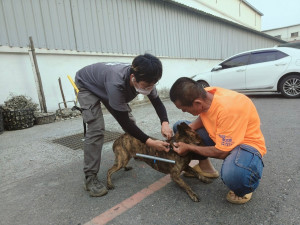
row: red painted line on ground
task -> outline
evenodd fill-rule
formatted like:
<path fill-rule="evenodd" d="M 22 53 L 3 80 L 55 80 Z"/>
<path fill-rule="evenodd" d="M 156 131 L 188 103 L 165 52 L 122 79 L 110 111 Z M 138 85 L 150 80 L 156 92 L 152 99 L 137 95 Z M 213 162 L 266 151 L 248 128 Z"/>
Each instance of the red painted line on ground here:
<path fill-rule="evenodd" d="M 171 180 L 170 175 L 167 175 L 145 188 L 118 204 L 98 216 L 94 218 L 90 221 L 84 224 L 85 225 L 104 225 L 115 218 L 134 206 L 150 195 L 154 193 L 162 188 L 172 181 Z M 197 161 L 192 161 L 189 166 L 193 166 L 197 164 Z"/>

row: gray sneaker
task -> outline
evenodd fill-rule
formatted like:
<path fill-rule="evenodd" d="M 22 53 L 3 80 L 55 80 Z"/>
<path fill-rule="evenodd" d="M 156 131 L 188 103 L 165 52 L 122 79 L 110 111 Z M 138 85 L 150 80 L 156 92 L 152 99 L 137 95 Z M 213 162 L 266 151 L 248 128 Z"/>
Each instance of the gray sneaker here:
<path fill-rule="evenodd" d="M 91 175 L 93 176 L 88 176 L 85 180 L 84 189 L 89 192 L 90 196 L 95 197 L 99 197 L 104 195 L 108 193 L 108 191 L 106 187 L 99 181 L 96 175 Z"/>

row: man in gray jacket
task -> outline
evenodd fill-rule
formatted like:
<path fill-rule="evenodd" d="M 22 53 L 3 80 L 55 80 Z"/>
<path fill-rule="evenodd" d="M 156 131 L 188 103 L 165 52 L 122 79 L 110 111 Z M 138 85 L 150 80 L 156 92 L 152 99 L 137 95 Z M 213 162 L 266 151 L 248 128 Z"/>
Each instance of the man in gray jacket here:
<path fill-rule="evenodd" d="M 133 61 L 132 65 L 121 63 L 98 63 L 87 66 L 83 68 L 76 73 L 75 82 L 79 90 L 78 97 L 79 102 L 82 109 L 82 116 L 85 123 L 88 124 L 85 138 L 84 149 L 84 160 L 85 188 L 91 196 L 103 196 L 108 192 L 106 188 L 98 179 L 97 174 L 100 168 L 101 155 L 104 137 L 105 124 L 101 107 L 102 102 L 105 106 L 118 122 L 123 129 L 125 131 L 142 142 L 160 151 L 168 151 L 169 143 L 159 140 L 153 140 L 141 130 L 137 126 L 128 103 L 136 97 L 139 93 L 147 96 L 154 107 L 161 122 L 161 134 L 169 140 L 173 134 L 169 124 L 166 110 L 158 95 L 155 85 L 162 78 L 162 65 L 160 60 L 151 54 L 138 55 Z"/>

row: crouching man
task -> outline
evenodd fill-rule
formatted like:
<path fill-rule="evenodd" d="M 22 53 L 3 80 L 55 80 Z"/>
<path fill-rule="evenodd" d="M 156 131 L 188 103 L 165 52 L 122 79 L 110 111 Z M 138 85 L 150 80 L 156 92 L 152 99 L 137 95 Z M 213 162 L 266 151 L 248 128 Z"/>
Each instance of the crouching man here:
<path fill-rule="evenodd" d="M 252 193 L 258 186 L 261 178 L 264 165 L 262 159 L 266 152 L 265 140 L 260 128 L 260 119 L 256 109 L 252 101 L 246 96 L 237 92 L 216 87 L 209 87 L 204 89 L 201 84 L 189 78 L 181 77 L 173 85 L 170 91 L 170 98 L 177 108 L 198 117 L 194 122 L 186 121 L 192 129 L 196 130 L 206 143 L 214 143 L 210 146 L 198 146 L 187 144 L 181 142 L 175 143 L 174 149 L 178 154 L 183 155 L 191 151 L 206 157 L 224 159 L 221 171 L 221 177 L 224 183 L 230 190 L 226 198 L 230 203 L 241 204 L 248 202 L 252 198 Z M 212 165 L 207 162 L 203 164 Z M 201 166 L 201 162 L 196 166 Z M 176 128 L 177 122 L 174 126 Z"/>

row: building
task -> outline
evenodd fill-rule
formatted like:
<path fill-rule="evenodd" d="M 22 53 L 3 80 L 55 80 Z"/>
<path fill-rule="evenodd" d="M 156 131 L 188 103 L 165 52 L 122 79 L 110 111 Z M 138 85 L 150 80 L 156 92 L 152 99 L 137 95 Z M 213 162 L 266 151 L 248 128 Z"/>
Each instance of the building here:
<path fill-rule="evenodd" d="M 196 7 L 195 1 L 198 4 L 196 8 L 207 13 L 209 13 L 219 17 L 256 30 L 261 31 L 261 17 L 263 14 L 248 2 L 244 0 L 228 0 L 224 1 L 212 0 L 206 1 L 208 0 L 195 0 L 194 3 Z M 191 4 L 192 1 L 177 0 L 176 2 L 181 2 L 183 5 L 183 2 L 190 2 L 185 4 Z"/>
<path fill-rule="evenodd" d="M 29 44 L 30 35 L 33 40 L 45 96 L 47 108 L 53 111 L 58 108 L 58 103 L 62 101 L 58 80 L 60 76 L 63 88 L 67 102 L 75 99 L 73 88 L 67 79 L 67 75 L 75 76 L 76 71 L 87 65 L 101 61 L 109 62 L 116 61 L 130 63 L 135 56 L 147 52 L 158 56 L 162 61 L 164 69 L 163 77 L 159 84 L 158 89 L 171 86 L 178 77 L 185 76 L 191 76 L 211 67 L 226 58 L 239 52 L 258 48 L 269 47 L 286 42 L 260 32 L 260 14 L 245 1 L 237 0 L 227 0 L 231 4 L 221 13 L 222 1 L 178 0 L 60 0 L 56 1 L 36 0 L 27 1 L 23 0 L 16 1 L 0 0 L 0 97 L 0 105 L 6 100 L 10 92 L 30 96 L 34 101 L 39 102 L 39 98 L 35 78 L 35 69 Z M 247 22 L 244 16 L 251 19 Z M 218 3 L 214 8 L 214 2 Z"/>
<path fill-rule="evenodd" d="M 269 35 L 279 39 L 283 40 L 287 42 L 300 42 L 300 24 L 295 24 L 297 25 L 293 25 L 284 27 L 276 28 L 268 30 L 264 30 L 263 32 Z"/>

